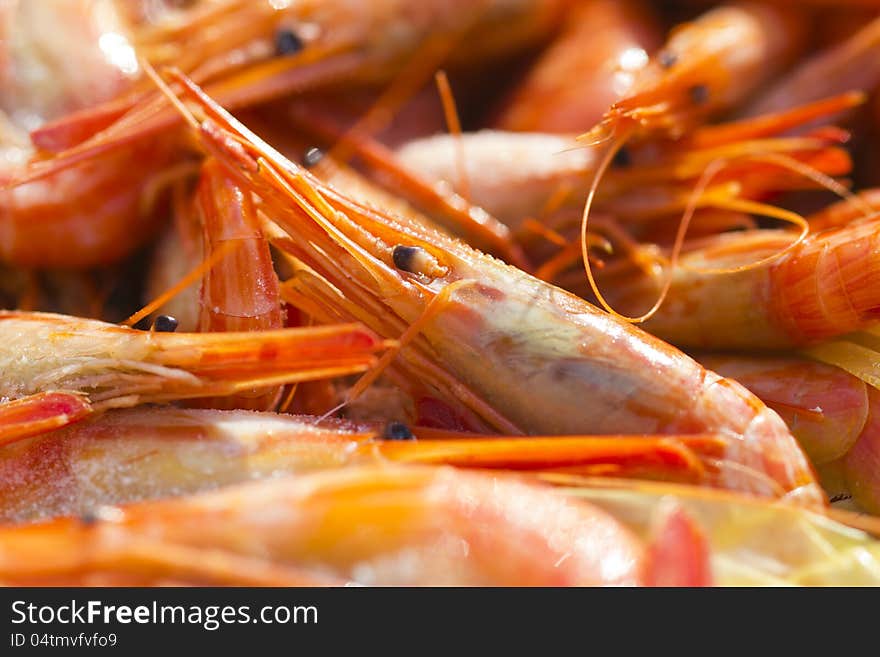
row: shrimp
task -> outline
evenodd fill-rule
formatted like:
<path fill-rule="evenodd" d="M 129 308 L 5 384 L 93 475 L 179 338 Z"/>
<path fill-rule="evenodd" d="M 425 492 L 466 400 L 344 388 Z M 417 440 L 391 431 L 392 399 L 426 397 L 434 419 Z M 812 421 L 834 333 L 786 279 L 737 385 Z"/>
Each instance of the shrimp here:
<path fill-rule="evenodd" d="M 820 466 L 844 457 L 861 438 L 875 431 L 868 417 L 874 416 L 877 393 L 863 381 L 838 368 L 795 355 L 769 356 L 730 354 L 698 354 L 697 359 L 705 366 L 725 376 L 735 379 L 753 392 L 781 416 L 815 465 Z"/>
<path fill-rule="evenodd" d="M 187 115 L 202 146 L 259 195 L 261 210 L 288 234 L 273 243 L 302 263 L 298 274 L 282 286 L 282 297 L 323 322 L 357 317 L 381 335 L 402 339 L 406 347 L 395 352 L 395 382 L 423 397 L 438 398 L 479 425 L 510 433 L 568 434 L 709 432 L 728 434 L 732 439 L 720 463 L 736 463 L 720 470 L 713 483 L 769 496 L 791 496 L 814 505 L 823 499 L 806 458 L 778 416 L 738 384 L 711 373 L 680 352 L 631 325 L 606 314 L 577 297 L 475 251 L 463 243 L 427 229 L 406 217 L 391 217 L 353 202 L 284 158 L 237 121 L 182 74 L 174 74 L 188 98 L 197 101 L 204 120 Z"/>
<path fill-rule="evenodd" d="M 250 196 L 232 181 L 216 162 L 207 161 L 203 166 L 202 179 L 197 190 L 197 206 L 202 225 L 206 256 L 212 254 L 226 245 L 234 244 L 236 248 L 207 271 L 202 283 L 200 298 L 200 332 L 257 331 L 282 328 L 284 324 L 282 313 L 279 284 L 273 265 L 268 243 L 263 237 Z M 266 410 L 275 407 L 283 389 L 279 386 L 229 397 L 223 402 L 226 408 L 246 408 Z M 209 400 L 210 406 L 217 407 L 218 400 Z"/>
<path fill-rule="evenodd" d="M 679 138 L 711 116 L 736 106 L 788 65 L 803 48 L 808 24 L 803 12 L 792 9 L 748 2 L 734 2 L 710 10 L 692 22 L 678 26 L 661 49 L 638 75 L 630 93 L 612 105 L 598 125 L 587 134 L 586 139 L 616 138 L 621 142 L 631 138 L 641 140 L 660 137 Z"/>
<path fill-rule="evenodd" d="M 739 209 L 741 200 L 761 200 L 774 192 L 805 187 L 803 178 L 778 163 L 781 158 L 828 176 L 846 175 L 851 169 L 850 157 L 839 147 L 840 134 L 816 132 L 801 139 L 781 136 L 786 130 L 860 103 L 864 98 L 858 94 L 848 94 L 765 117 L 703 128 L 676 142 L 628 148 L 606 171 L 602 188 L 596 190 L 595 211 L 611 214 L 626 225 L 642 225 L 650 221 L 666 220 L 682 213 L 692 197 L 694 187 L 709 165 L 724 161 L 724 168 L 713 180 L 714 184 L 697 200 L 700 208 Z M 395 152 L 401 165 L 451 191 L 457 192 L 457 139 L 461 145 L 471 201 L 515 230 L 526 217 L 543 218 L 550 209 L 573 210 L 582 208 L 590 182 L 599 172 L 604 160 L 597 149 L 578 148 L 574 136 L 484 130 L 459 136 L 441 135 L 411 141 Z"/>
<path fill-rule="evenodd" d="M 875 293 L 878 270 L 876 266 L 877 237 L 880 220 L 873 218 L 810 235 L 782 256 L 748 268 L 741 267 L 778 253 L 791 243 L 791 232 L 767 229 L 716 235 L 690 244 L 672 275 L 672 284 L 664 305 L 644 324 L 647 330 L 679 346 L 703 349 L 779 349 L 811 344 L 866 327 L 876 321 L 880 300 Z M 631 310 L 646 307 L 657 297 L 661 284 L 659 277 L 640 270 L 631 276 L 620 272 L 599 277 L 609 297 L 617 306 Z"/>
<path fill-rule="evenodd" d="M 15 404 L 9 439 L 21 439 L 31 427 L 34 434 L 44 432 L 51 417 L 63 424 L 109 408 L 133 406 L 144 403 L 235 394 L 257 387 L 363 372 L 375 363 L 375 354 L 386 345 L 371 332 L 356 325 L 243 333 L 177 334 L 154 331 L 140 331 L 102 322 L 52 314 L 0 311 L 0 342 L 5 346 L 0 355 L 0 395 L 6 404 Z M 50 393 L 78 396 L 85 399 L 71 410 L 71 399 L 57 399 Z M 1 442 L 7 442 L 4 427 L 0 427 Z"/>
<path fill-rule="evenodd" d="M 49 267 L 82 268 L 111 264 L 120 260 L 155 235 L 161 224 L 142 203 L 152 177 L 170 162 L 171 152 L 163 140 L 135 145 L 129 151 L 104 154 L 75 169 L 62 170 L 48 177 L 9 188 L 2 188 L 3 182 L 9 180 L 8 171 L 0 171 L 0 260 L 18 267 Z"/>
<path fill-rule="evenodd" d="M 635 585 L 815 585 L 868 584 L 878 581 L 879 543 L 864 533 L 810 510 L 690 487 L 561 476 L 556 490 L 500 475 L 458 471 L 443 467 L 360 466 L 247 483 L 177 499 L 143 502 L 122 507 L 99 507 L 86 515 L 35 524 L 0 527 L 0 581 L 9 585 L 208 584 L 281 584 L 291 582 L 346 582 L 370 585 Z"/>
<path fill-rule="evenodd" d="M 784 419 L 825 480 L 830 479 L 840 496 L 851 496 L 860 507 L 876 515 L 880 515 L 880 479 L 877 475 L 877 456 L 880 452 L 880 391 L 856 377 L 836 367 L 794 356 L 778 357 L 712 356 L 700 356 L 700 362 L 722 374 L 736 379 L 757 395 Z"/>
<path fill-rule="evenodd" d="M 258 574 L 291 568 L 305 577 L 320 577 L 369 585 L 632 585 L 658 581 L 689 585 L 707 584 L 707 567 L 700 563 L 650 562 L 650 549 L 612 516 L 587 503 L 557 495 L 546 488 L 500 476 L 461 472 L 446 468 L 373 466 L 338 470 L 247 484 L 179 499 L 99 509 L 89 518 L 61 519 L 41 524 L 0 528 L 0 580 L 6 584 L 59 584 L 154 583 L 166 580 L 208 584 L 247 584 L 251 570 L 237 567 L 242 560 L 256 562 Z M 704 557 L 698 529 L 690 533 L 664 523 L 657 532 L 665 548 Z"/>
<path fill-rule="evenodd" d="M 445 464 L 487 470 L 514 470 L 524 475 L 551 472 L 629 476 L 655 468 L 678 482 L 698 481 L 700 453 L 711 454 L 724 444 L 724 436 L 643 436 L 487 437 L 405 425 L 397 421 L 385 423 L 330 420 L 262 412 L 143 407 L 111 411 L 83 422 L 27 440 L 15 440 L 0 450 L 0 522 L 14 522 L 67 515 L 85 514 L 101 506 L 153 498 L 177 496 L 246 481 L 288 474 L 297 476 L 314 470 L 373 463 Z M 0 407 L 1 415 L 16 402 Z"/>
<path fill-rule="evenodd" d="M 0 122 L 3 145 L 0 160 L 0 260 L 21 267 L 85 267 L 114 263 L 155 234 L 157 223 L 142 201 L 151 179 L 168 164 L 171 153 L 164 139 L 134 145 L 130 151 L 100 154 L 73 170 L 51 172 L 46 178 L 14 185 L 14 181 L 41 157 L 25 134 L 52 118 L 87 109 L 120 93 L 130 85 L 139 67 L 127 36 L 128 30 L 118 4 L 101 0 L 75 0 L 50 7 L 44 3 L 6 1 L 0 8 L 0 30 L 10 35 L 0 41 Z"/>
<path fill-rule="evenodd" d="M 416 2 L 409 0 L 385 0 L 366 4 L 344 0 L 313 2 L 277 2 L 269 0 L 220 0 L 165 14 L 133 35 L 137 55 L 157 66 L 172 64 L 195 76 L 228 106 L 239 108 L 264 102 L 288 93 L 330 89 L 341 83 L 384 84 L 412 66 L 410 60 L 419 54 L 415 75 L 421 76 L 425 70 L 442 62 L 455 66 L 498 57 L 541 41 L 555 29 L 569 0 L 482 0 L 478 3 Z M 162 101 L 140 86 L 134 92 L 94 109 L 93 114 L 105 118 L 102 131 L 94 132 L 95 117 L 87 113 L 72 115 L 45 126 L 33 135 L 36 143 L 48 151 L 80 156 L 117 139 L 128 142 L 165 130 L 179 119 Z"/>
<path fill-rule="evenodd" d="M 45 433 L 29 441 L 17 441 L 0 450 L 0 468 L 3 472 L 0 519 L 7 523 L 66 515 L 85 515 L 102 506 L 160 497 L 176 496 L 284 473 L 299 473 L 336 467 L 355 460 L 359 446 L 381 432 L 381 428 L 327 420 L 320 424 L 313 418 L 249 412 L 200 409 L 138 408 L 110 412 L 57 432 Z"/>
<path fill-rule="evenodd" d="M 648 62 L 648 56 L 661 42 L 658 24 L 643 2 L 636 0 L 588 0 L 572 7 L 566 17 L 562 32 L 544 52 L 504 105 L 500 115 L 492 124 L 499 129 L 530 132 L 584 132 L 599 120 L 607 108 L 629 91 L 639 72 Z"/>
<path fill-rule="evenodd" d="M 428 41 L 433 58 L 447 54 L 461 38 L 462 45 L 451 59 L 487 58 L 541 39 L 553 26 L 565 0 L 546 0 L 536 3 L 519 0 L 497 0 L 466 8 L 446 2 L 418 3 L 402 0 L 366 4 L 349 2 L 291 3 L 279 10 L 277 1 L 224 0 L 165 15 L 152 24 L 105 32 L 97 39 L 105 57 L 123 68 L 129 78 L 141 73 L 138 57 L 160 63 L 171 60 L 211 84 L 221 98 L 237 107 L 255 104 L 285 93 L 358 79 L 365 84 L 383 82 L 400 71 L 407 59 Z M 164 102 L 130 79 L 130 91 L 95 99 L 93 104 L 39 126 L 31 124 L 33 146 L 57 155 L 39 158 L 30 144 L 16 155 L 17 164 L 0 172 L 0 259 L 21 266 L 87 267 L 117 261 L 154 236 L 160 225 L 144 207 L 155 182 L 188 152 L 172 128 L 177 119 Z M 84 98 L 89 98 L 88 88 L 78 88 Z M 397 25 L 390 39 L 387 27 Z"/>

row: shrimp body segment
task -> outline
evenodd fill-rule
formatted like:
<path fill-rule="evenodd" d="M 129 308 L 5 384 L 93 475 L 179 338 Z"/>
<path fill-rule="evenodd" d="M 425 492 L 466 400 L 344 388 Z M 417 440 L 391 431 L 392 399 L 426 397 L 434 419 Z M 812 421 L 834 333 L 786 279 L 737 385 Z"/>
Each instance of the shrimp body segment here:
<path fill-rule="evenodd" d="M 171 497 L 284 474 L 301 474 L 312 470 L 334 468 L 353 461 L 358 456 L 358 445 L 378 433 L 376 428 L 340 422 L 317 423 L 314 418 L 250 412 L 201 409 L 141 408 L 112 411 L 63 431 L 45 433 L 29 441 L 20 440 L 0 450 L 0 521 L 19 522 L 65 515 L 85 515 L 104 505 L 112 505 L 159 497 Z"/>
<path fill-rule="evenodd" d="M 707 354 L 698 356 L 699 361 L 706 366 L 741 383 L 757 395 L 783 418 L 814 464 L 822 465 L 843 457 L 870 428 L 869 417 L 872 413 L 873 403 L 870 386 L 846 372 L 832 366 L 795 356 L 758 356 Z"/>
<path fill-rule="evenodd" d="M 231 251 L 207 271 L 200 290 L 199 332 L 254 331 L 277 329 L 284 327 L 278 279 L 274 269 L 268 241 L 264 239 L 250 196 L 233 182 L 215 162 L 208 161 L 203 167 L 203 175 L 196 193 L 196 204 L 202 228 L 205 256 L 210 257 L 223 248 L 232 247 Z M 223 400 L 210 400 L 211 407 L 268 410 L 275 406 L 282 391 L 279 386 L 227 397 Z"/>
<path fill-rule="evenodd" d="M 592 134 L 598 136 L 622 130 L 635 133 L 636 138 L 664 136 L 677 139 L 707 118 L 742 101 L 788 63 L 803 47 L 807 24 L 803 13 L 786 8 L 751 2 L 734 2 L 710 10 L 692 22 L 678 26 L 661 49 L 639 74 L 630 94 L 612 105 Z"/>

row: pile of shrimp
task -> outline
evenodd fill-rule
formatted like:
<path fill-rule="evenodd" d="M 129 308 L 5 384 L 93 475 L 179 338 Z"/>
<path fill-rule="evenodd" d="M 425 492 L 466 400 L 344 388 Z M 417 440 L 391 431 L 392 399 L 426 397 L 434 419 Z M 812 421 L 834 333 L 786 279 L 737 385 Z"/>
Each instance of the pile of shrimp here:
<path fill-rule="evenodd" d="M 880 2 L 565 0 L 128 0 L 6 0 L 0 7 L 0 583 L 11 585 L 644 585 L 880 585 L 880 179 L 875 175 L 880 109 Z"/>

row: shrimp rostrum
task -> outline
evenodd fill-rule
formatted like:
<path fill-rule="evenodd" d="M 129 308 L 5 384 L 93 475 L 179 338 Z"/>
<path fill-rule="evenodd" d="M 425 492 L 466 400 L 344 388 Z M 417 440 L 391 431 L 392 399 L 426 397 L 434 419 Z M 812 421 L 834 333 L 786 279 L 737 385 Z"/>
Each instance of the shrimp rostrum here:
<path fill-rule="evenodd" d="M 302 265 L 296 275 L 282 286 L 282 296 L 320 321 L 361 321 L 381 336 L 404 343 L 388 372 L 415 397 L 439 399 L 475 429 L 513 434 L 719 433 L 728 437 L 720 454 L 706 455 L 706 482 L 765 496 L 791 497 L 816 505 L 824 500 L 809 464 L 780 418 L 738 384 L 706 370 L 685 355 L 631 325 L 606 314 L 577 297 L 486 256 L 407 217 L 391 217 L 353 201 L 284 158 L 214 102 L 183 75 L 173 75 L 187 99 L 198 105 L 201 121 L 182 106 L 202 146 L 257 194 L 261 211 L 287 233 L 273 242 Z"/>

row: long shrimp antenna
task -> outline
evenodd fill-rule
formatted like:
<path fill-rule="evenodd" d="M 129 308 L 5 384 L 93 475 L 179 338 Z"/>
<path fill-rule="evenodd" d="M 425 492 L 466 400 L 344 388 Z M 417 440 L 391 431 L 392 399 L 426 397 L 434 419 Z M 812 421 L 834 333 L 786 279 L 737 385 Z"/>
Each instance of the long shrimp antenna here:
<path fill-rule="evenodd" d="M 794 224 L 800 228 L 800 235 L 784 248 L 760 259 L 737 267 L 713 268 L 694 267 L 683 264 L 678 265 L 688 270 L 703 274 L 724 274 L 740 272 L 759 267 L 774 261 L 785 255 L 798 246 L 809 234 L 809 223 L 802 215 L 779 208 L 743 199 L 726 199 L 719 204 L 728 209 L 733 209 L 776 218 Z M 836 180 L 816 169 L 787 155 L 779 153 L 765 153 L 741 156 L 737 160 L 750 160 L 767 162 L 786 169 L 811 180 L 847 201 L 858 206 L 865 217 L 872 217 L 878 213 L 863 199 Z"/>
<path fill-rule="evenodd" d="M 786 246 L 760 259 L 740 266 L 717 268 L 694 267 L 679 263 L 680 254 L 683 249 L 686 232 L 701 199 L 712 197 L 707 191 L 712 179 L 733 161 L 751 161 L 765 162 L 791 171 L 810 180 L 846 200 L 858 205 L 866 217 L 876 214 L 871 206 L 838 181 L 809 165 L 785 154 L 768 152 L 768 153 L 747 154 L 729 158 L 719 158 L 709 163 L 689 196 L 667 263 L 668 270 L 657 300 L 648 311 L 637 317 L 625 316 L 613 309 L 598 289 L 585 253 L 588 245 L 586 231 L 587 216 L 595 189 L 595 178 L 588 197 L 582 226 L 581 243 L 585 269 L 592 291 L 603 308 L 617 318 L 634 323 L 641 323 L 651 318 L 662 306 L 671 288 L 675 268 L 680 266 L 690 271 L 703 274 L 730 274 L 760 267 L 779 259 L 795 249 L 809 234 L 809 223 L 802 215 L 780 208 L 746 199 L 732 198 L 715 199 L 711 204 L 724 209 L 734 210 L 771 217 L 791 223 L 799 228 L 799 234 Z M 597 176 L 604 172 L 617 150 L 613 148 L 606 155 L 597 171 Z"/>
<path fill-rule="evenodd" d="M 859 207 L 865 217 L 869 217 L 877 213 L 874 208 L 856 193 L 830 176 L 788 155 L 781 153 L 768 153 L 754 158 L 769 162 L 788 169 L 813 181 L 850 203 Z"/>
<path fill-rule="evenodd" d="M 462 129 L 453 93 L 446 72 L 440 69 L 435 75 L 435 80 L 441 100 L 448 131 L 452 137 L 455 151 L 459 193 L 470 205 L 471 197 L 470 188 L 466 164 L 466 160 L 462 138 Z"/>
<path fill-rule="evenodd" d="M 589 254 L 590 243 L 588 237 L 588 224 L 590 214 L 599 183 L 616 155 L 624 147 L 626 142 L 635 129 L 635 124 L 624 129 L 613 141 L 601 160 L 593 177 L 585 203 L 581 221 L 580 241 L 581 253 L 585 272 L 591 288 L 596 298 L 605 309 L 614 316 L 633 322 L 640 322 L 646 318 L 626 318 L 615 311 L 601 293 L 593 274 Z"/>

